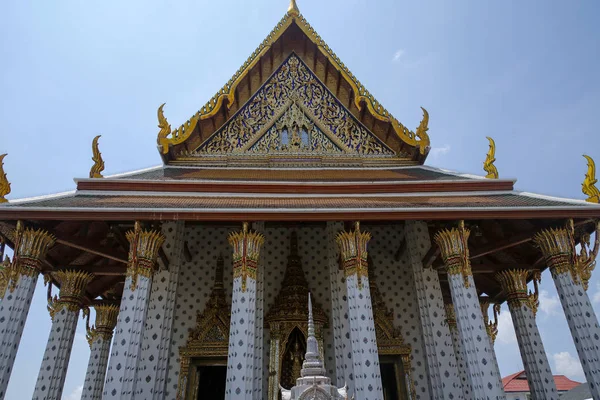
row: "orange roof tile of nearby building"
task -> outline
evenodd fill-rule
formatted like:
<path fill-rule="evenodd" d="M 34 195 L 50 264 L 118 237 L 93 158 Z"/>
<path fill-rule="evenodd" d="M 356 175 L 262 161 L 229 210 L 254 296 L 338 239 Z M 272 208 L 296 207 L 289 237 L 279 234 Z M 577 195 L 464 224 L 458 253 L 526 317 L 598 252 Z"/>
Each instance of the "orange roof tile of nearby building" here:
<path fill-rule="evenodd" d="M 502 383 L 504 388 L 504 391 L 508 393 L 513 392 L 530 392 L 525 371 L 523 370 L 507 376 L 502 379 Z M 557 389 L 560 392 L 568 391 L 581 384 L 580 383 L 572 380 L 563 375 L 553 375 Z"/>

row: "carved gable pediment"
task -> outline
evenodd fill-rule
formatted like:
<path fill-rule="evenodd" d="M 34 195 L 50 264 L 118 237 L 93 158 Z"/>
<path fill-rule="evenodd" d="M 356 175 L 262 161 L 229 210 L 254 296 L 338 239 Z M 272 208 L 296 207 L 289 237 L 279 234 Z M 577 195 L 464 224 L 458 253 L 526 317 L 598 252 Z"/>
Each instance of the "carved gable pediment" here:
<path fill-rule="evenodd" d="M 358 121 L 311 71 L 298 56 L 292 53 L 266 82 L 230 120 L 196 149 L 191 155 L 214 154 L 241 154 L 246 153 L 261 154 L 292 153 L 339 154 L 376 157 L 392 157 L 396 154 L 384 143 Z"/>

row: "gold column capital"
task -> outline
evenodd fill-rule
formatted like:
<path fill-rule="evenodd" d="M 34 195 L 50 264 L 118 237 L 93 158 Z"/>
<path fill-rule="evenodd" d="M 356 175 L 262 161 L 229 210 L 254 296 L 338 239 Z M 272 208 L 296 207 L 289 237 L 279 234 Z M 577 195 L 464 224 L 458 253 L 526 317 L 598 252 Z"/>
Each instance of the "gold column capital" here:
<path fill-rule="evenodd" d="M 60 285 L 59 297 L 48 298 L 48 310 L 53 321 L 57 312 L 64 308 L 77 313 L 82 306 L 82 301 L 85 295 L 85 290 L 88 284 L 93 280 L 95 276 L 86 272 L 70 270 L 62 270 L 53 273 L 53 277 Z"/>
<path fill-rule="evenodd" d="M 580 280 L 585 290 L 588 289 L 589 280 L 596 264 L 596 259 L 600 245 L 600 221 L 595 221 L 595 238 L 594 249 L 590 248 L 590 234 L 586 233 L 581 236 L 579 253 L 577 252 L 573 219 L 568 219 L 565 228 L 551 228 L 543 230 L 535 235 L 533 239 L 535 244 L 541 250 L 553 277 L 569 272 L 574 282 L 578 284 Z"/>
<path fill-rule="evenodd" d="M 18 221 L 14 233 L 14 247 L 15 251 L 13 257 L 12 262 L 5 266 L 1 273 L 0 284 L 0 298 L 4 297 L 7 287 L 12 294 L 15 289 L 21 276 L 34 277 L 40 273 L 42 263 L 48 250 L 54 245 L 56 238 L 45 230 L 39 229 L 25 228 L 22 221 Z"/>
<path fill-rule="evenodd" d="M 539 299 L 538 284 L 541 280 L 541 275 L 540 271 L 534 271 L 534 275 L 533 279 L 534 285 L 534 292 L 528 291 L 527 282 L 529 271 L 524 269 L 515 269 L 502 271 L 496 274 L 495 278 L 500 284 L 507 297 L 508 304 L 512 307 L 518 307 L 525 305 L 532 309 L 535 317 L 539 304 Z"/>
<path fill-rule="evenodd" d="M 137 282 L 138 276 L 143 276 L 151 278 L 156 268 L 158 253 L 165 240 L 164 235 L 160 232 L 152 230 L 143 230 L 139 221 L 136 221 L 133 230 L 127 232 L 126 237 L 130 244 L 128 261 L 127 276 L 132 278 L 131 286 L 131 290 L 135 290 L 137 286 Z"/>
<path fill-rule="evenodd" d="M 355 223 L 355 229 L 348 232 L 344 231 L 340 232 L 336 237 L 336 241 L 340 249 L 342 259 L 342 263 L 346 277 L 356 274 L 357 280 L 358 288 L 362 290 L 362 277 L 368 278 L 368 254 L 367 245 L 371 238 L 370 232 L 361 232 L 360 227 L 360 221 Z"/>
<path fill-rule="evenodd" d="M 112 337 L 114 328 L 116 327 L 119 311 L 119 306 L 112 304 L 99 304 L 93 306 L 96 312 L 95 323 L 93 327 L 86 326 L 86 338 L 91 348 L 94 341 L 99 337 L 106 341 L 110 341 Z"/>
<path fill-rule="evenodd" d="M 442 258 L 444 262 L 448 275 L 457 275 L 462 274 L 465 287 L 470 287 L 468 277 L 472 275 L 469 256 L 468 239 L 470 234 L 470 230 L 464 227 L 464 221 L 460 221 L 458 228 L 444 229 L 435 234 L 434 240 L 440 249 Z"/>
<path fill-rule="evenodd" d="M 457 329 L 457 324 L 455 311 L 454 307 L 452 303 L 447 303 L 443 306 L 445 307 L 446 315 L 446 321 L 450 329 Z"/>
<path fill-rule="evenodd" d="M 241 277 L 242 292 L 246 291 L 247 277 L 256 280 L 257 276 L 257 272 L 260 253 L 260 249 L 264 242 L 264 235 L 255 231 L 250 231 L 248 223 L 244 221 L 242 231 L 230 233 L 228 240 L 233 249 L 233 265 L 234 279 Z"/>
<path fill-rule="evenodd" d="M 482 311 L 484 325 L 486 329 L 486 331 L 492 342 L 492 344 L 494 343 L 498 333 L 498 315 L 500 312 L 500 304 L 494 304 L 493 309 L 493 321 L 489 319 L 489 315 L 488 311 L 491 303 L 489 297 L 479 297 L 480 306 Z"/>

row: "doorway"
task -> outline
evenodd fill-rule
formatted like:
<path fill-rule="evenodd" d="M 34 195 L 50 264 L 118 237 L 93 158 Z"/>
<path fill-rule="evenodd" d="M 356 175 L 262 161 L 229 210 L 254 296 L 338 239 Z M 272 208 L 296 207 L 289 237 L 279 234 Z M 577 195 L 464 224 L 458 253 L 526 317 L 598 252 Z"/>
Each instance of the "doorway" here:
<path fill-rule="evenodd" d="M 227 359 L 192 359 L 190 366 L 190 385 L 194 390 L 188 398 L 196 400 L 213 399 L 221 399 L 225 398 L 227 363 Z"/>
<path fill-rule="evenodd" d="M 408 400 L 409 398 L 407 393 L 406 382 L 404 375 L 403 365 L 400 356 L 380 356 L 380 367 L 384 400 Z"/>

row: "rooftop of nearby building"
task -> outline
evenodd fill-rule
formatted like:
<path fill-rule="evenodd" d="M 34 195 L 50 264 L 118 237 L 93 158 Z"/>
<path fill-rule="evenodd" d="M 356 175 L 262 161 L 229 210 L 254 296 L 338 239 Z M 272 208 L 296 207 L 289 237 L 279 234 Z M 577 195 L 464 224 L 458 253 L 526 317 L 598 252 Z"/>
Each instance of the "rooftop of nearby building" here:
<path fill-rule="evenodd" d="M 506 393 L 517 392 L 529 392 L 529 386 L 527 381 L 526 372 L 523 370 L 507 376 L 502 379 L 503 388 Z M 563 375 L 553 375 L 558 392 L 566 392 L 580 385 L 581 383 L 572 380 Z"/>

